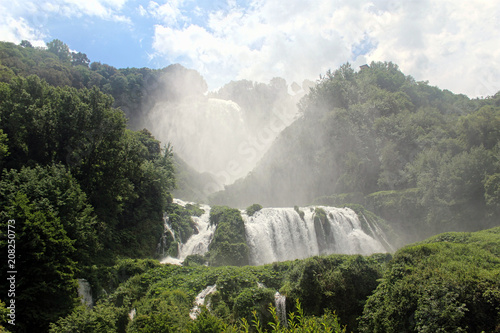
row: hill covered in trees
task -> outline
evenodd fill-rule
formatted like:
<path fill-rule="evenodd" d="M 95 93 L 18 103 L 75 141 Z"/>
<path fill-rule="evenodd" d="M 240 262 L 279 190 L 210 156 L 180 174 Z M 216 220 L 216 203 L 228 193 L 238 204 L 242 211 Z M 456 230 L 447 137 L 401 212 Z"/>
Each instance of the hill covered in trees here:
<path fill-rule="evenodd" d="M 243 207 L 255 202 L 268 206 L 287 206 L 312 204 L 339 205 L 347 203 L 359 203 L 386 219 L 411 242 L 439 232 L 454 230 L 478 230 L 499 224 L 500 215 L 500 94 L 483 99 L 473 99 L 431 86 L 405 75 L 393 63 L 372 63 L 369 67 L 356 72 L 349 64 L 327 73 L 299 104 L 301 117 L 283 131 L 257 166 L 247 177 L 238 181 L 211 197 L 211 203 Z"/>

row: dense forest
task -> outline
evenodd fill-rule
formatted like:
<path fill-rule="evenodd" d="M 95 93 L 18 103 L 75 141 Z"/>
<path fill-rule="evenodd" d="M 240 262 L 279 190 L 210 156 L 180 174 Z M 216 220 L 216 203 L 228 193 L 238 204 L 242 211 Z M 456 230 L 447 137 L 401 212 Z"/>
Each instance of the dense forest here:
<path fill-rule="evenodd" d="M 7 222 L 15 219 L 16 251 L 16 326 L 9 324 L 8 279 L 0 281 L 0 328 L 15 332 L 342 332 L 349 331 L 372 332 L 500 332 L 500 94 L 478 100 L 446 91 L 404 75 L 394 63 L 375 63 L 357 72 L 348 64 L 328 73 L 315 84 L 306 81 L 302 87 L 309 92 L 298 103 L 300 117 L 281 133 L 257 166 L 247 177 L 208 197 L 206 184 L 219 183 L 215 174 L 199 173 L 175 154 L 175 147 L 157 140 L 148 128 L 148 113 L 158 102 L 204 96 L 208 87 L 199 73 L 175 64 L 160 70 L 129 68 L 121 69 L 89 60 L 85 54 L 73 52 L 62 41 L 54 40 L 44 48 L 34 48 L 27 40 L 18 45 L 0 42 L 0 216 L 2 253 L 8 253 Z M 382 222 L 402 244 L 419 241 L 390 254 L 322 256 L 250 267 L 247 241 L 241 210 L 229 207 L 247 208 L 248 216 L 266 206 L 310 205 L 350 206 Z M 207 96 L 236 101 L 253 129 L 270 122 L 270 105 L 293 102 L 284 80 L 276 78 L 266 85 L 243 80 L 230 83 Z M 197 232 L 192 219 L 204 212 L 196 205 L 181 206 L 172 202 L 177 193 L 185 199 L 215 203 L 210 212 L 210 225 L 216 229 L 207 254 L 188 256 L 182 266 L 158 263 L 157 243 L 164 234 L 164 215 L 175 228 L 168 250 L 170 254 Z M 78 278 L 91 283 L 94 307 L 84 306 L 78 296 Z M 195 297 L 212 286 L 194 320 L 190 318 Z M 10 271 L 4 259 L 1 272 Z"/>

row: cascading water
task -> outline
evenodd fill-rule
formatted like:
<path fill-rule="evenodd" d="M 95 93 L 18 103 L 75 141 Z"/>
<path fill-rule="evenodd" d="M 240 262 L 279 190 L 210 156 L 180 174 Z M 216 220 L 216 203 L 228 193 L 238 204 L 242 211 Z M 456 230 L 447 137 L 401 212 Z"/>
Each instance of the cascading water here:
<path fill-rule="evenodd" d="M 190 314 L 190 318 L 194 320 L 195 320 L 200 312 L 200 307 L 204 305 L 205 304 L 205 300 L 207 296 L 217 291 L 217 289 L 216 285 L 212 285 L 208 286 L 197 295 L 194 302 L 195 303 L 193 308 L 191 309 Z M 209 307 L 209 304 L 207 304 L 207 307 Z"/>
<path fill-rule="evenodd" d="M 250 216 L 243 214 L 252 265 L 260 265 L 272 262 L 306 258 L 316 255 L 337 253 L 346 254 L 361 254 L 366 255 L 378 252 L 387 252 L 387 250 L 376 237 L 368 235 L 363 229 L 356 213 L 349 208 L 317 207 L 324 212 L 325 218 L 321 220 L 317 218 L 318 212 L 314 207 L 300 208 L 303 213 L 302 218 L 298 210 L 291 208 L 264 208 Z"/>
<path fill-rule="evenodd" d="M 209 222 L 210 206 L 204 205 L 200 205 L 200 208 L 204 210 L 204 213 L 200 216 L 191 216 L 192 219 L 198 230 L 198 233 L 193 235 L 183 244 L 179 242 L 178 249 L 178 254 L 176 258 L 169 256 L 164 257 L 160 263 L 181 264 L 188 255 L 198 254 L 203 255 L 208 251 L 208 247 L 212 239 L 215 230 L 215 226 L 211 226 Z M 184 206 L 188 203 L 181 200 L 174 199 L 174 203 Z M 174 234 L 170 227 L 168 227 L 168 232 Z M 175 241 L 175 234 L 174 239 Z"/>
<path fill-rule="evenodd" d="M 172 237 L 175 242 L 176 240 L 175 234 L 173 231 L 169 223 L 169 218 L 167 214 L 164 214 L 163 218 L 164 222 L 164 231 L 157 246 L 157 254 L 163 257 L 165 256 L 168 249 L 167 243 L 169 234 Z"/>
<path fill-rule="evenodd" d="M 354 254 L 369 255 L 393 250 L 379 226 L 375 223 L 371 223 L 363 216 L 359 216 L 350 208 L 319 207 L 287 208 L 264 208 L 249 216 L 242 210 L 242 216 L 245 223 L 246 237 L 250 253 L 250 263 L 254 265 L 260 265 L 274 262 L 306 258 L 317 255 L 330 254 Z M 191 216 L 198 231 L 190 237 L 184 245 L 179 243 L 177 259 L 169 256 L 161 260 L 162 263 L 181 264 L 188 255 L 197 254 L 203 255 L 207 252 L 215 230 L 209 223 L 210 207 L 206 205 L 201 205 L 204 212 L 200 217 Z M 175 240 L 175 234 L 169 226 L 167 216 L 166 220 L 165 234 L 170 233 Z M 186 202 L 175 199 L 175 203 L 185 206 Z"/>
<path fill-rule="evenodd" d="M 282 295 L 278 292 L 276 292 L 275 295 L 275 301 L 276 313 L 279 319 L 281 324 L 285 327 L 287 326 L 286 307 L 286 296 Z"/>
<path fill-rule="evenodd" d="M 90 285 L 88 281 L 84 279 L 78 279 L 78 294 L 81 298 L 82 303 L 87 306 L 87 307 L 92 308 L 93 304 L 93 299 Z"/>
<path fill-rule="evenodd" d="M 235 174 L 227 174 L 228 179 L 220 179 L 225 182 L 230 183 L 250 170 L 243 163 L 243 159 L 238 152 L 238 148 L 241 142 L 247 142 L 249 134 L 244 123 L 242 110 L 237 103 L 213 98 L 198 97 L 186 99 L 175 102 L 160 102 L 149 112 L 150 122 L 156 137 L 163 142 L 171 142 L 176 149 L 177 154 L 186 162 L 200 172 L 209 172 L 215 175 L 226 169 L 229 162 L 236 158 L 243 169 Z"/>

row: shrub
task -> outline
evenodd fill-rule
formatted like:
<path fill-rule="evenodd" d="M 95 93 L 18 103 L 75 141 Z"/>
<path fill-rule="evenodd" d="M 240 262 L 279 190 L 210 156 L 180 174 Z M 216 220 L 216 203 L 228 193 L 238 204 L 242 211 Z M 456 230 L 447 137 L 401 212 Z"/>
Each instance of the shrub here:
<path fill-rule="evenodd" d="M 246 212 L 248 216 L 253 216 L 256 212 L 261 210 L 263 207 L 259 204 L 254 204 L 248 207 L 247 206 Z"/>

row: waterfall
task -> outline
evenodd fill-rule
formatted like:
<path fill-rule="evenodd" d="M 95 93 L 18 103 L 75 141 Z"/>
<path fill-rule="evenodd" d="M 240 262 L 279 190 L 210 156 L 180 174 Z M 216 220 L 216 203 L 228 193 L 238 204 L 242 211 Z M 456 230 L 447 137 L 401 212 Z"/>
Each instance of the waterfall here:
<path fill-rule="evenodd" d="M 205 301 L 205 298 L 209 295 L 217 291 L 216 285 L 209 285 L 196 296 L 194 303 L 194 307 L 191 309 L 190 314 L 190 318 L 194 320 L 195 320 L 200 312 L 200 307 L 204 305 Z M 207 309 L 209 306 L 209 304 L 207 304 Z"/>
<path fill-rule="evenodd" d="M 254 266 L 273 262 L 307 258 L 316 255 L 339 253 L 340 254 L 358 254 L 367 255 L 379 252 L 388 252 L 379 240 L 364 231 L 357 215 L 354 211 L 348 208 L 320 207 L 304 207 L 299 210 L 292 208 L 263 208 L 252 216 L 242 215 L 245 221 L 247 241 L 250 249 L 251 262 Z M 325 215 L 324 219 L 319 219 L 317 208 L 321 210 Z M 299 212 L 303 212 L 302 218 Z"/>
<path fill-rule="evenodd" d="M 250 134 L 245 125 L 243 112 L 236 102 L 218 99 L 201 97 L 203 98 L 190 98 L 175 102 L 158 102 L 148 115 L 152 133 L 163 142 L 171 142 L 176 149 L 176 153 L 186 162 L 200 172 L 209 172 L 215 175 L 221 174 L 220 180 L 228 184 L 250 171 L 253 165 L 247 166 L 244 159 L 246 156 L 238 153 L 239 146 L 248 140 Z M 228 163 L 236 159 L 240 169 L 237 173 L 226 173 Z"/>
<path fill-rule="evenodd" d="M 215 230 L 215 226 L 210 226 L 209 220 L 210 212 L 210 206 L 206 205 L 199 205 L 205 212 L 200 216 L 191 216 L 192 219 L 199 233 L 193 235 L 183 244 L 179 242 L 178 249 L 178 254 L 176 258 L 170 256 L 164 257 L 161 261 L 161 263 L 167 263 L 180 265 L 188 255 L 198 254 L 203 255 L 208 251 L 208 247 L 212 239 Z M 174 199 L 174 203 L 184 206 L 188 203 L 178 199 Z"/>
<path fill-rule="evenodd" d="M 275 295 L 275 301 L 276 313 L 279 319 L 281 324 L 285 327 L 287 326 L 286 305 L 286 296 L 282 295 L 278 292 L 276 292 Z"/>
<path fill-rule="evenodd" d="M 131 321 L 135 318 L 136 314 L 136 309 L 134 308 L 129 312 L 128 316 Z"/>
<path fill-rule="evenodd" d="M 91 292 L 91 288 L 89 283 L 87 280 L 83 279 L 78 279 L 78 294 L 81 299 L 82 304 L 86 305 L 87 307 L 92 308 L 93 306 L 93 300 Z"/>
<path fill-rule="evenodd" d="M 169 223 L 169 218 L 167 214 L 164 214 L 163 218 L 164 222 L 164 231 L 161 237 L 157 246 L 157 254 L 163 257 L 165 256 L 166 252 L 168 249 L 167 245 L 168 235 L 172 237 L 175 242 L 176 240 L 175 234 L 173 231 Z"/>
<path fill-rule="evenodd" d="M 306 258 L 317 255 L 338 254 L 354 254 L 369 255 L 375 253 L 381 253 L 393 250 L 379 226 L 362 216 L 358 216 L 352 209 L 318 206 L 297 208 L 264 208 L 249 216 L 243 211 L 241 212 L 245 225 L 246 236 L 250 254 L 250 263 L 255 266 L 274 262 Z M 199 232 L 192 235 L 184 244 L 178 243 L 178 256 L 174 258 L 169 256 L 162 258 L 161 263 L 181 264 L 188 255 L 197 254 L 203 255 L 207 252 L 216 227 L 209 224 L 210 206 L 200 205 L 204 212 L 200 217 L 192 216 L 195 226 Z M 165 235 L 176 238 L 168 223 L 168 217 L 165 217 Z M 175 203 L 184 206 L 188 203 L 174 198 Z"/>

